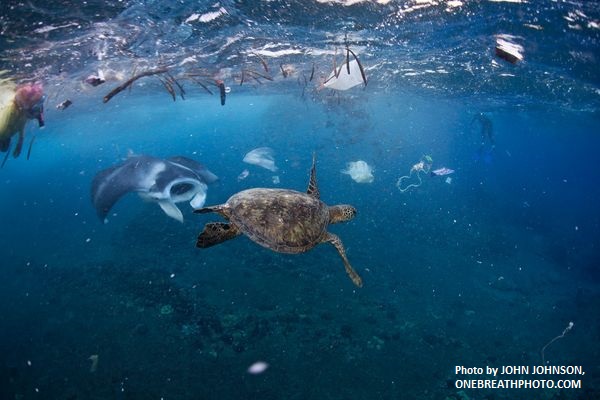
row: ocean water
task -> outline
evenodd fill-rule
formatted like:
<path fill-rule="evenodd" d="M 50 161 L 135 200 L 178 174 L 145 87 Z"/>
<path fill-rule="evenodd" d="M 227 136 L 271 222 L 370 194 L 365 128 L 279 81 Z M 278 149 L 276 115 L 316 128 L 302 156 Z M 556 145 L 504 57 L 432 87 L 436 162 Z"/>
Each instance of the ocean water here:
<path fill-rule="evenodd" d="M 26 146 L 35 135 L 30 157 L 9 158 L 0 172 L 0 239 L 3 251 L 0 273 L 0 399 L 600 399 L 600 135 L 600 67 L 600 9 L 597 2 L 535 1 L 322 1 L 199 1 L 27 2 L 3 2 L 0 17 L 0 70 L 7 69 L 18 82 L 43 81 L 46 93 L 46 126 L 27 125 Z M 97 172 L 123 161 L 132 153 L 164 158 L 181 155 L 199 161 L 220 178 L 208 187 L 206 205 L 222 204 L 234 193 L 253 187 L 286 188 L 305 192 L 314 153 L 321 199 L 329 205 L 351 204 L 358 210 L 355 219 L 327 228 L 341 238 L 351 263 L 364 280 L 363 288 L 353 286 L 334 247 L 324 243 L 303 254 L 279 254 L 241 237 L 204 250 L 194 246 L 205 223 L 223 220 L 215 214 L 196 215 L 186 202 L 179 203 L 185 222 L 170 219 L 156 204 L 127 193 L 111 210 L 106 223 L 97 216 L 91 198 L 91 183 Z M 319 87 L 334 67 L 344 63 L 349 46 L 364 66 L 368 83 L 342 92 Z M 532 375 L 456 374 L 456 367 L 543 366 L 580 366 L 586 374 Z M 580 381 L 581 388 L 494 389 L 461 387 L 463 379 Z M 175 102 L 156 76 L 142 78 L 104 104 L 101 99 L 130 76 L 163 65 L 186 90 Z M 422 172 L 420 186 L 401 192 L 396 185 L 426 154 L 432 158 L 432 170 L 446 166 L 455 172 L 438 178 Z M 242 162 L 245 154 L 259 146 L 273 149 L 277 172 Z M 513 65 L 494 54 L 499 36 L 522 47 L 523 60 Z M 363 160 L 373 168 L 373 182 L 359 183 L 343 172 L 349 162 Z M 91 74 L 105 73 L 106 82 L 94 88 L 83 81 Z M 477 118 L 482 112 L 492 125 L 494 147 Z M 228 88 L 225 106 L 221 106 L 215 80 L 222 79 Z M 249 367 L 261 360 L 269 365 L 261 374 L 249 373 Z M 214 95 L 209 94 L 188 76 L 193 73 Z M 74 103 L 62 111 L 55 106 L 68 98 Z M 247 168 L 248 178 L 237 178 Z"/>

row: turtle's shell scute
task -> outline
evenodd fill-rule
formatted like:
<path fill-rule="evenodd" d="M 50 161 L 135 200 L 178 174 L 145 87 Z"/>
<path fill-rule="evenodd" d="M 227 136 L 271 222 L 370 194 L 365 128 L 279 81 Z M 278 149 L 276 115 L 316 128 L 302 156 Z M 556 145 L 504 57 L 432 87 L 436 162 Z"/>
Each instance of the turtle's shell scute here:
<path fill-rule="evenodd" d="M 307 251 L 320 242 L 329 222 L 329 213 L 327 205 L 318 199 L 301 192 L 281 189 L 267 189 L 259 188 L 246 190 L 233 195 L 227 202 L 230 220 L 235 225 L 252 240 L 261 245 L 275 251 L 286 253 L 299 253 Z"/>

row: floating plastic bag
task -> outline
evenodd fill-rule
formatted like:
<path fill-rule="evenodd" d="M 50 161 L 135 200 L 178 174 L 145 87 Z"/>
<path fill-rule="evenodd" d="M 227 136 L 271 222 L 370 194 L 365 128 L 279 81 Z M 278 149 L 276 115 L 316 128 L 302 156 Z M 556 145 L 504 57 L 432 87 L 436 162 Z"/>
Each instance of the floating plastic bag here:
<path fill-rule="evenodd" d="M 266 147 L 261 147 L 253 150 L 247 153 L 244 158 L 243 161 L 249 164 L 256 165 L 267 169 L 275 173 L 278 169 L 275 164 L 275 161 L 273 156 L 274 152 L 272 148 Z"/>
<path fill-rule="evenodd" d="M 374 181 L 373 171 L 372 167 L 368 165 L 365 161 L 360 160 L 356 161 L 347 163 L 347 167 L 345 170 L 341 170 L 342 173 L 349 175 L 355 182 L 360 183 L 370 183 Z"/>

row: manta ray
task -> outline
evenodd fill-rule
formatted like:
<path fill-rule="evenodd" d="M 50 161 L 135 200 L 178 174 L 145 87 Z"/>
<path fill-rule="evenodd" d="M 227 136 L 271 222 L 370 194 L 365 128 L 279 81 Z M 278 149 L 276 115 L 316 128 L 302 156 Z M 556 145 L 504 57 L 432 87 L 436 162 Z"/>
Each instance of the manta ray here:
<path fill-rule="evenodd" d="M 190 205 L 195 209 L 203 206 L 206 200 L 207 184 L 214 182 L 219 178 L 201 164 L 189 158 L 178 156 L 165 159 L 161 159 L 145 155 L 136 155 L 129 157 L 123 162 L 101 171 L 93 179 L 91 192 L 93 204 L 100 219 L 105 221 L 110 210 L 126 193 L 137 192 L 141 197 L 156 202 L 167 215 L 183 223 L 183 216 L 176 203 L 190 201 Z"/>

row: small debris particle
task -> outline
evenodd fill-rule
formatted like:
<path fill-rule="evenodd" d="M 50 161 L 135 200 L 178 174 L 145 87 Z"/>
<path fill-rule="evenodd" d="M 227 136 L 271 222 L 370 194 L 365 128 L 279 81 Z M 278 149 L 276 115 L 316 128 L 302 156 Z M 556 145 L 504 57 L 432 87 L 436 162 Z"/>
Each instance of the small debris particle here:
<path fill-rule="evenodd" d="M 266 370 L 269 366 L 266 362 L 260 361 L 258 361 L 254 363 L 248 368 L 247 372 L 254 375 L 260 374 L 266 371 Z"/>

